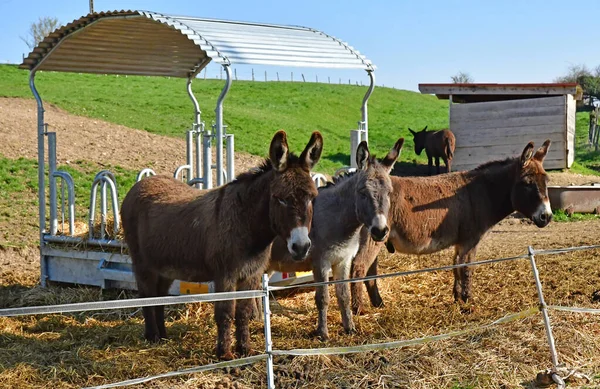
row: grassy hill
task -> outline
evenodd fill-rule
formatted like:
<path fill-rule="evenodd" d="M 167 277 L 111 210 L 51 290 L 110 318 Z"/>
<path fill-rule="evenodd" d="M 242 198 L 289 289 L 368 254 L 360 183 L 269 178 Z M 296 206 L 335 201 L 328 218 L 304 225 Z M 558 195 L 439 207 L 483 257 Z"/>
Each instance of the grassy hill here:
<path fill-rule="evenodd" d="M 316 170 L 332 174 L 337 168 L 349 164 L 349 131 L 356 128 L 361 117 L 360 106 L 367 88 L 361 86 L 311 83 L 234 81 L 224 104 L 224 119 L 229 131 L 235 134 L 235 149 L 262 156 L 266 155 L 271 137 L 277 129 L 285 129 L 288 133 L 292 149 L 300 151 L 312 131 L 319 130 L 324 134 L 325 144 L 323 157 Z M 192 104 L 186 93 L 186 80 L 162 77 L 115 76 L 48 72 L 39 72 L 36 76 L 36 86 L 44 101 L 54 104 L 74 114 L 97 118 L 163 135 L 183 137 L 193 119 Z M 420 129 L 427 125 L 431 129 L 448 127 L 448 102 L 439 100 L 433 96 L 408 91 L 377 87 L 369 100 L 369 140 L 372 151 L 382 156 L 393 144 L 397 138 L 403 136 L 407 139 L 400 161 L 426 163 L 426 157 L 414 155 L 412 139 L 407 128 Z M 600 157 L 587 146 L 587 113 L 577 113 L 577 135 L 576 156 L 572 171 L 585 174 L 600 174 Z M 33 98 L 28 85 L 28 72 L 11 65 L 0 65 L 0 96 Z M 196 79 L 192 85 L 202 110 L 202 117 L 208 127 L 215 122 L 214 107 L 225 81 Z"/>
<path fill-rule="evenodd" d="M 279 129 L 285 129 L 288 133 L 293 150 L 301 150 L 313 130 L 323 132 L 325 143 L 324 156 L 317 170 L 331 173 L 336 169 L 349 163 L 349 130 L 357 128 L 357 121 L 361 119 L 360 107 L 367 88 L 353 85 L 336 85 L 308 83 L 235 81 L 224 104 L 224 119 L 229 131 L 235 134 L 235 149 L 258 155 L 266 155 L 272 135 Z M 36 86 L 44 101 L 52 103 L 72 113 L 100 119 L 160 134 L 182 137 L 193 120 L 193 107 L 186 92 L 186 79 L 158 77 L 127 77 L 49 72 L 40 72 L 36 77 Z M 376 87 L 369 102 L 370 134 L 370 148 L 379 155 L 385 154 L 399 136 L 408 138 L 401 160 L 414 160 L 408 128 L 419 129 L 427 125 L 431 128 L 447 127 L 448 102 L 438 100 L 432 96 L 406 91 Z M 28 85 L 28 72 L 9 65 L 1 65 L 0 70 L 0 96 L 33 98 Z M 202 111 L 202 118 L 209 127 L 215 120 L 214 107 L 225 81 L 197 79 L 192 85 Z M 425 162 L 425 156 L 416 159 Z"/>

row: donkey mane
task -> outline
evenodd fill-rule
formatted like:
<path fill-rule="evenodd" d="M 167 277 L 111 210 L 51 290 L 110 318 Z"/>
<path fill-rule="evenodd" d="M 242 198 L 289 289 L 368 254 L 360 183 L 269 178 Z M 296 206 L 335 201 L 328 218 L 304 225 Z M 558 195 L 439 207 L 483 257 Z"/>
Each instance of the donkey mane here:
<path fill-rule="evenodd" d="M 517 158 L 513 157 L 509 157 L 503 160 L 499 160 L 489 161 L 484 163 L 473 169 L 473 171 L 477 171 L 488 170 L 497 167 L 499 168 L 504 167 L 513 163 L 517 161 Z"/>
<path fill-rule="evenodd" d="M 243 173 L 237 176 L 235 180 L 228 185 L 238 184 L 242 182 L 252 181 L 264 174 L 272 170 L 273 170 L 273 166 L 269 158 L 265 158 L 258 167 L 254 167 Z M 292 152 L 290 152 L 287 161 L 288 165 L 293 164 L 299 163 L 300 159 Z"/>
<path fill-rule="evenodd" d="M 319 191 L 328 189 L 333 187 L 338 184 L 355 175 L 358 171 L 359 170 L 355 170 L 351 172 L 345 172 L 339 175 L 332 178 L 332 181 L 328 181 L 325 186 L 319 187 L 318 189 Z M 369 163 L 374 163 L 378 160 L 377 159 L 375 155 L 370 155 L 369 158 Z"/>

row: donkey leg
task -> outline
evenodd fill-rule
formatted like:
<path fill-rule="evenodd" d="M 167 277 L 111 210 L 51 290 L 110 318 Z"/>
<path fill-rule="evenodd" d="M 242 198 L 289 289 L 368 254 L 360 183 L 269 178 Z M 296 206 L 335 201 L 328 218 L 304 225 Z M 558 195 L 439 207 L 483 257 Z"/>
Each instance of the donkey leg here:
<path fill-rule="evenodd" d="M 453 294 L 455 303 L 461 298 L 462 292 L 461 277 L 462 279 L 461 273 L 462 268 L 453 268 L 454 281 Z M 456 252 L 454 258 L 453 265 L 462 264 L 462 257 L 459 253 L 458 246 L 455 250 Z"/>
<path fill-rule="evenodd" d="M 369 281 L 365 281 L 365 283 L 370 300 L 372 306 L 379 308 L 383 307 L 384 303 L 381 297 L 378 289 L 377 280 L 375 279 Z M 366 276 L 376 276 L 378 273 L 378 258 L 377 256 L 369 268 Z"/>
<path fill-rule="evenodd" d="M 246 356 L 251 353 L 249 335 L 249 323 L 253 312 L 253 308 L 256 308 L 255 299 L 241 299 L 236 301 L 235 310 L 236 343 L 236 352 L 242 356 Z M 238 291 L 245 290 L 252 290 L 259 284 L 260 276 L 252 276 L 238 281 L 237 288 Z"/>
<path fill-rule="evenodd" d="M 362 286 L 360 282 L 350 283 L 351 295 L 351 299 L 352 311 L 355 315 L 364 312 L 364 303 Z M 366 264 L 362 261 L 358 262 L 354 261 L 351 267 L 351 278 L 363 278 L 366 274 Z"/>
<path fill-rule="evenodd" d="M 158 297 L 158 292 L 157 288 L 159 276 L 151 272 L 140 270 L 139 266 L 134 272 L 138 290 L 138 294 L 140 298 L 153 297 Z M 145 325 L 144 335 L 145 339 L 152 342 L 158 342 L 161 337 L 155 314 L 155 307 L 144 307 L 142 308 L 144 319 L 144 327 Z"/>
<path fill-rule="evenodd" d="M 368 273 L 367 269 L 371 266 L 374 260 L 376 260 L 377 254 L 380 248 L 377 243 L 373 241 L 369 238 L 369 233 L 364 227 L 360 234 L 359 251 L 352 262 L 351 273 L 351 278 L 363 278 Z M 351 283 L 350 288 L 351 288 L 352 310 L 354 314 L 358 314 L 365 312 L 364 305 L 363 291 L 361 283 Z M 368 290 L 369 285 L 365 282 Z"/>
<path fill-rule="evenodd" d="M 432 175 L 433 165 L 433 157 L 429 155 L 428 156 L 428 174 L 431 175 Z"/>
<path fill-rule="evenodd" d="M 225 360 L 230 360 L 235 358 L 231 351 L 232 338 L 231 337 L 231 329 L 234 317 L 235 301 L 229 300 L 215 302 L 215 319 L 217 326 L 217 340 L 216 353 L 218 358 Z M 236 287 L 235 281 L 227 279 L 223 279 L 219 280 L 215 280 L 215 292 L 228 292 L 235 291 Z"/>
<path fill-rule="evenodd" d="M 163 339 L 167 338 L 165 323 L 164 306 L 155 306 L 154 308 L 155 318 L 159 336 Z M 159 276 L 157 286 L 158 296 L 166 296 L 171 285 L 174 280 Z"/>
<path fill-rule="evenodd" d="M 461 269 L 462 271 L 461 279 L 462 289 L 461 298 L 463 302 L 467 302 L 471 298 L 471 294 L 472 278 L 473 271 L 470 267 L 465 267 Z M 464 259 L 463 263 L 471 263 L 475 259 L 477 246 L 473 248 L 467 252 L 463 255 Z"/>
<path fill-rule="evenodd" d="M 336 295 L 338 302 L 338 306 L 340 310 L 344 329 L 348 334 L 356 332 L 355 325 L 353 321 L 350 306 L 350 287 L 349 283 L 341 283 L 335 285 Z M 351 263 L 351 259 L 339 263 L 332 267 L 333 275 L 335 280 L 346 280 L 349 278 Z"/>
<path fill-rule="evenodd" d="M 435 157 L 435 161 L 437 173 L 439 175 L 441 173 L 440 168 L 440 157 Z"/>
<path fill-rule="evenodd" d="M 446 157 L 443 157 L 443 160 L 447 168 L 447 173 L 450 173 L 451 171 L 451 160 Z"/>
<path fill-rule="evenodd" d="M 327 325 L 327 311 L 329 303 L 329 292 L 327 286 L 316 286 L 315 300 L 318 311 L 318 324 L 316 329 L 313 334 L 317 337 L 324 341 L 329 339 Z M 328 267 L 322 265 L 313 269 L 313 274 L 315 282 L 323 282 L 327 280 L 328 272 Z"/>

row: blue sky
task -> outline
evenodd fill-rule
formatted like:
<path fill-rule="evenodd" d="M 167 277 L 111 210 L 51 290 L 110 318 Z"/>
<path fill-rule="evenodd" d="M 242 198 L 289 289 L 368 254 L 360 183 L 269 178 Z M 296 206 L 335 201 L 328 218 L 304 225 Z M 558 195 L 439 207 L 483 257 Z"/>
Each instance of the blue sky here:
<path fill-rule="evenodd" d="M 348 42 L 371 60 L 377 67 L 377 84 L 416 91 L 419 83 L 450 82 L 450 77 L 460 71 L 468 72 L 476 82 L 552 82 L 554 78 L 565 73 L 570 65 L 583 64 L 593 68 L 600 64 L 600 51 L 597 47 L 597 34 L 589 29 L 600 13 L 600 1 L 591 1 L 582 6 L 569 6 L 567 2 L 551 0 L 491 1 L 400 1 L 356 0 L 340 1 L 314 0 L 292 1 L 251 1 L 245 0 L 207 1 L 172 0 L 168 1 L 122 1 L 94 0 L 94 10 L 137 9 L 172 14 L 258 22 L 299 25 L 313 27 Z M 23 54 L 28 54 L 28 48 L 19 37 L 27 35 L 30 24 L 42 16 L 55 16 L 63 25 L 89 12 L 89 1 L 0 0 L 0 62 L 20 63 Z M 289 79 L 291 70 L 295 71 L 294 80 L 300 79 L 299 72 L 303 72 L 308 80 L 325 80 L 330 75 L 332 82 L 369 81 L 363 71 L 255 68 L 256 77 L 262 80 L 267 69 L 269 79 L 275 78 L 274 73 L 277 69 L 283 78 Z M 239 67 L 238 72 L 240 78 L 250 78 L 251 68 Z M 218 75 L 219 70 L 215 65 L 208 68 L 209 77 Z"/>

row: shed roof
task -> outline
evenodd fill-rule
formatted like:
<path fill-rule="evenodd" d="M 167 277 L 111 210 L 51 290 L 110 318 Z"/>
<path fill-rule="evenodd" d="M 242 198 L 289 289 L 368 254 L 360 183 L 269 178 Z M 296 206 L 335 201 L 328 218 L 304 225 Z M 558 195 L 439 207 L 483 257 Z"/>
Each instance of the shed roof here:
<path fill-rule="evenodd" d="M 521 99 L 541 97 L 557 96 L 570 94 L 577 100 L 582 99 L 582 91 L 577 83 L 519 83 L 521 84 L 509 83 L 502 84 L 494 83 L 452 83 L 430 84 L 419 84 L 419 91 L 424 94 L 434 94 L 440 99 L 447 99 L 452 95 L 452 101 L 461 103 L 491 101 Z"/>
<path fill-rule="evenodd" d="M 374 70 L 374 66 L 368 59 L 346 43 L 321 31 L 305 27 L 230 21 L 170 15 L 147 11 L 126 11 L 122 10 L 89 14 L 59 28 L 45 38 L 29 55 L 20 66 L 25 69 L 91 73 L 98 73 L 187 77 L 198 73 L 212 60 L 220 64 L 251 64 L 308 67 Z"/>

